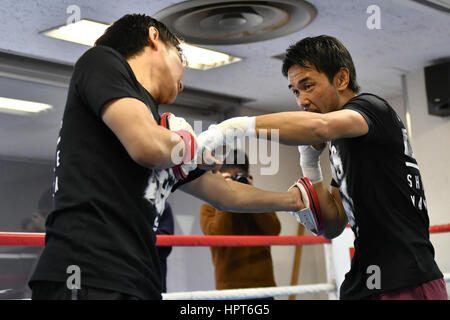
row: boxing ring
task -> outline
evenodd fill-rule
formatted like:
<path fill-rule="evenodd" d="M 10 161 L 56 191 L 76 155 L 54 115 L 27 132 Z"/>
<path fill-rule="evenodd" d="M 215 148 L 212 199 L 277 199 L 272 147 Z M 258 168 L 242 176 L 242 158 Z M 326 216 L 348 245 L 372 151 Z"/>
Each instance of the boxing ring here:
<path fill-rule="evenodd" d="M 344 278 L 345 274 L 350 268 L 354 235 L 348 226 L 339 237 L 330 241 L 322 237 L 310 236 L 204 236 L 194 235 L 190 236 L 180 235 L 157 235 L 156 246 L 193 246 L 197 247 L 226 246 L 260 246 L 293 245 L 298 246 L 324 244 L 327 279 L 327 283 L 303 285 L 221 290 L 198 291 L 166 293 L 162 295 L 164 300 L 224 300 L 255 299 L 280 296 L 301 295 L 315 293 L 328 293 L 329 299 L 338 299 L 338 290 Z M 45 245 L 45 233 L 0 232 L 0 246 L 25 246 L 40 247 Z M 430 234 L 450 232 L 450 224 L 432 226 L 429 230 Z M 444 273 L 445 282 L 450 283 L 450 273 Z"/>

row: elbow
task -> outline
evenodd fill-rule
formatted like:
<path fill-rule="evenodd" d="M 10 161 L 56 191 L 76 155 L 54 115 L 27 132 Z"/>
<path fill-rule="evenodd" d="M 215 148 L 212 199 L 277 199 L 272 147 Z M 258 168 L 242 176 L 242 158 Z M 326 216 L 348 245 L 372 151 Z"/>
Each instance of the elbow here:
<path fill-rule="evenodd" d="M 213 203 L 210 204 L 216 209 L 220 211 L 230 211 L 230 206 L 226 204 L 225 200 L 224 202 L 221 198 L 219 199 Z"/>
<path fill-rule="evenodd" d="M 336 225 L 338 224 L 330 224 L 324 226 L 324 231 L 322 235 L 325 238 L 329 240 L 336 238 L 341 235 L 345 228 L 346 224 L 345 223 L 343 227 L 341 226 Z"/>
<path fill-rule="evenodd" d="M 340 234 L 339 232 L 339 234 L 334 231 L 325 230 L 323 234 L 322 235 L 325 239 L 330 240 L 331 240 L 339 236 Z"/>
<path fill-rule="evenodd" d="M 332 140 L 332 138 L 330 132 L 330 126 L 327 120 L 325 119 L 317 119 L 313 121 L 311 121 L 311 127 L 310 129 L 312 133 L 315 140 L 319 143 Z"/>

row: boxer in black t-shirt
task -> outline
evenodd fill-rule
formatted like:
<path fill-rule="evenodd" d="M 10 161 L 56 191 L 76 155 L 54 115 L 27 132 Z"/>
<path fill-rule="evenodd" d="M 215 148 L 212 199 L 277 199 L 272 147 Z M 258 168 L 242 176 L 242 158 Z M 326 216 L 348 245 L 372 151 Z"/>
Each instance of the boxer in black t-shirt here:
<path fill-rule="evenodd" d="M 349 222 L 355 235 L 355 250 L 351 266 L 340 289 L 340 299 L 448 299 L 442 274 L 434 259 L 434 249 L 429 239 L 429 220 L 424 189 L 418 165 L 414 157 L 405 127 L 400 119 L 388 103 L 375 95 L 366 93 L 360 94 L 352 59 L 346 48 L 335 38 L 328 36 L 319 36 L 312 38 L 306 38 L 288 48 L 283 64 L 282 72 L 288 79 L 290 89 L 296 97 L 298 105 L 306 112 L 287 112 L 251 117 L 240 117 L 228 119 L 204 132 L 198 136 L 211 142 L 231 134 L 240 137 L 258 137 L 262 130 L 270 137 L 274 129 L 278 134 L 280 143 L 299 146 L 303 174 L 313 183 L 302 180 L 296 183 L 311 211 L 296 213 L 298 220 L 315 233 L 331 239 L 340 235 Z M 333 176 L 330 191 L 323 181 L 319 163 L 319 157 L 325 142 L 329 143 L 331 166 Z M 379 281 L 371 282 L 374 270 L 379 271 Z M 217 147 L 212 142 L 208 148 Z"/>
<path fill-rule="evenodd" d="M 207 170 L 217 171 L 220 164 L 214 159 L 200 163 L 195 146 L 203 150 L 190 125 L 183 119 L 172 115 L 161 122 L 157 105 L 172 103 L 182 89 L 183 63 L 179 48 L 179 41 L 164 25 L 148 16 L 135 14 L 125 16 L 113 23 L 97 41 L 95 46 L 84 53 L 74 66 L 56 152 L 54 191 L 54 208 L 46 220 L 46 232 L 45 247 L 29 284 L 32 289 L 32 299 L 161 299 L 162 283 L 161 267 L 155 245 L 158 220 L 164 209 L 166 199 L 177 187 L 221 209 L 240 212 L 264 212 L 276 210 L 299 210 L 304 206 L 295 190 L 283 193 L 263 191 L 237 182 L 228 184 L 220 175 Z"/>

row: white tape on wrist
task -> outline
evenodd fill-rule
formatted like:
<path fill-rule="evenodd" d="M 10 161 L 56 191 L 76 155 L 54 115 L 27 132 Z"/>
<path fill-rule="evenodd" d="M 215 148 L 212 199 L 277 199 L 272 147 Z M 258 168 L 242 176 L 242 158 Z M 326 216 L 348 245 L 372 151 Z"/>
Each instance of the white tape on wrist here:
<path fill-rule="evenodd" d="M 320 166 L 321 165 L 315 166 L 309 166 L 301 165 L 303 176 L 309 178 L 312 184 L 315 184 L 323 180 L 322 172 Z"/>
<path fill-rule="evenodd" d="M 300 165 L 302 169 L 303 175 L 304 176 L 309 178 L 313 184 L 314 184 L 323 180 L 322 172 L 320 165 L 320 156 L 323 150 L 324 149 L 318 150 L 315 149 L 310 146 L 304 145 L 300 145 L 298 148 L 300 155 Z"/>
<path fill-rule="evenodd" d="M 256 120 L 255 117 L 250 117 L 245 116 L 241 117 L 237 117 L 228 119 L 224 121 L 217 125 L 217 126 L 221 131 L 226 140 L 230 141 L 244 137 L 256 137 L 256 133 L 255 124 Z"/>

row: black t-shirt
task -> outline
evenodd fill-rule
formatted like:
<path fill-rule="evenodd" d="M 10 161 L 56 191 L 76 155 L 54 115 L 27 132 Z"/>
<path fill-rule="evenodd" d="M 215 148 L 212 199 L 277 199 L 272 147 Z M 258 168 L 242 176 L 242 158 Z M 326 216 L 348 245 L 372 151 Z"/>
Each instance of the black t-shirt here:
<path fill-rule="evenodd" d="M 419 168 L 413 154 L 406 129 L 399 117 L 386 101 L 372 94 L 362 94 L 349 100 L 343 108 L 357 111 L 366 119 L 370 131 L 362 137 L 339 139 L 330 142 L 330 156 L 333 179 L 332 185 L 339 188 L 345 210 L 350 224 L 355 236 L 354 246 L 355 250 L 350 269 L 340 289 L 340 299 L 358 299 L 392 290 L 421 284 L 443 276 L 434 260 L 434 249 L 429 239 L 429 220 L 425 196 Z M 380 274 L 379 283 L 376 278 Z"/>
<path fill-rule="evenodd" d="M 54 208 L 46 222 L 46 245 L 30 283 L 40 280 L 66 282 L 69 276 L 66 269 L 71 265 L 79 266 L 81 273 L 81 285 L 107 289 L 125 293 L 144 299 L 161 299 L 162 281 L 161 269 L 155 245 L 158 217 L 163 212 L 165 202 L 176 182 L 171 169 L 153 170 L 141 166 L 133 160 L 115 135 L 101 119 L 101 110 L 106 103 L 114 99 L 126 97 L 136 98 L 146 104 L 158 124 L 160 120 L 157 101 L 139 83 L 126 60 L 117 52 L 111 48 L 99 46 L 88 50 L 76 63 L 70 84 L 56 155 L 54 190 Z"/>

